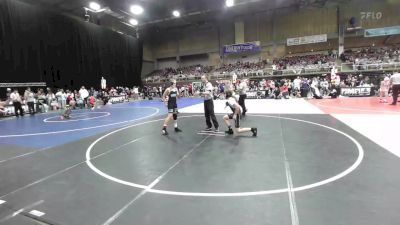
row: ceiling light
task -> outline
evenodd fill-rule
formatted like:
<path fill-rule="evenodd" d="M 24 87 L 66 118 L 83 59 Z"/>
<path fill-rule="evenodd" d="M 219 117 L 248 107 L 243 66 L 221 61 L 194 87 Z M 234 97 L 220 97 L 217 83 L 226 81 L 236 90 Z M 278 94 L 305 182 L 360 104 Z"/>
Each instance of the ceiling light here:
<path fill-rule="evenodd" d="M 131 25 L 136 26 L 138 25 L 138 21 L 135 19 L 130 19 L 129 21 Z"/>
<path fill-rule="evenodd" d="M 180 12 L 176 10 L 174 10 L 173 13 L 172 13 L 174 17 L 180 17 Z"/>
<path fill-rule="evenodd" d="M 225 2 L 227 7 L 231 7 L 234 6 L 234 0 L 226 0 L 226 2 Z"/>
<path fill-rule="evenodd" d="M 141 6 L 137 5 L 132 5 L 130 9 L 130 10 L 133 14 L 138 15 L 142 14 L 144 10 Z"/>
<path fill-rule="evenodd" d="M 101 7 L 98 3 L 94 2 L 91 2 L 89 5 L 90 8 L 96 11 L 100 10 L 101 8 Z"/>

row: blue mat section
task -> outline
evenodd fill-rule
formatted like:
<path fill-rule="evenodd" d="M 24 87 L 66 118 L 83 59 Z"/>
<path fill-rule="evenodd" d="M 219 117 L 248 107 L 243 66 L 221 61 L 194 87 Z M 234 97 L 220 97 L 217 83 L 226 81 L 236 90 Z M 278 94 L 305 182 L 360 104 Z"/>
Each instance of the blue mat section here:
<path fill-rule="evenodd" d="M 159 100 L 145 100 L 141 101 L 106 106 L 95 110 L 74 110 L 71 115 L 71 120 L 62 120 L 59 113 L 55 113 L 37 114 L 33 116 L 27 115 L 23 117 L 9 120 L 0 120 L 0 144 L 11 144 L 41 148 L 46 148 L 56 146 L 115 129 L 126 125 L 140 122 L 150 118 L 149 116 L 153 115 L 151 118 L 162 115 L 167 113 L 167 107 Z M 197 98 L 178 99 L 178 107 L 182 108 L 203 102 Z M 102 118 L 95 118 L 100 116 Z"/>

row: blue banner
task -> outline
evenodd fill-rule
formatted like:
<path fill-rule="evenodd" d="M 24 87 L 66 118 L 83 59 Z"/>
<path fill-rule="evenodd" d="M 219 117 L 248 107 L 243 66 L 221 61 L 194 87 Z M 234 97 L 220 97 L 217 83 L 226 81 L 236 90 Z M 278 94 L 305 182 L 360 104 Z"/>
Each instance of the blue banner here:
<path fill-rule="evenodd" d="M 372 29 L 366 29 L 364 33 L 364 37 L 371 37 L 384 36 L 400 34 L 400 26 L 395 26 L 391 27 L 378 28 Z"/>
<path fill-rule="evenodd" d="M 251 43 L 235 44 L 231 45 L 227 45 L 223 47 L 224 54 L 231 54 L 247 52 L 254 52 L 261 51 L 261 46 L 260 48 L 259 44 L 253 42 Z"/>

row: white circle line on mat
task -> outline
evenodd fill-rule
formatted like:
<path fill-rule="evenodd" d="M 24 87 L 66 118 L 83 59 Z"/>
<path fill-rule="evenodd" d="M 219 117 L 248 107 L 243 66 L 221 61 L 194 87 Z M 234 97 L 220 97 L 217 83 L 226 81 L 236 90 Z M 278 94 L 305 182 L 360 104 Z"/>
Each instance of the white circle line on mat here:
<path fill-rule="evenodd" d="M 158 114 L 160 110 L 158 108 L 152 107 L 138 107 L 132 109 L 139 109 L 146 108 L 155 110 L 155 112 L 150 115 L 135 119 L 131 120 L 124 121 L 113 123 L 101 125 L 96 126 L 88 127 L 73 129 L 57 131 L 48 132 L 32 133 L 20 134 L 4 135 L 0 135 L 0 138 L 6 138 L 19 137 L 36 136 L 53 134 L 66 133 L 70 132 L 87 130 L 105 127 L 117 125 L 121 124 L 134 122 L 140 120 L 149 118 L 154 116 Z"/>
<path fill-rule="evenodd" d="M 85 113 L 80 113 L 70 114 L 73 116 L 79 115 L 83 115 L 84 116 L 70 117 L 73 119 L 69 119 L 60 121 L 53 121 L 50 119 L 59 118 L 62 116 L 56 116 L 47 118 L 43 120 L 43 122 L 48 123 L 63 123 L 70 122 L 83 121 L 95 119 L 106 117 L 111 115 L 111 113 L 107 112 L 87 112 Z M 86 116 L 91 114 L 103 114 L 103 115 L 86 118 L 81 119 L 77 119 L 75 118 Z"/>
<path fill-rule="evenodd" d="M 181 196 L 206 197 L 240 197 L 275 194 L 282 193 L 286 193 L 289 191 L 297 192 L 314 188 L 331 183 L 346 176 L 356 169 L 361 163 L 364 157 L 364 150 L 360 143 L 353 137 L 341 131 L 331 127 L 317 123 L 309 121 L 292 118 L 262 115 L 251 115 L 255 117 L 276 118 L 294 121 L 301 122 L 321 127 L 331 130 L 344 136 L 351 140 L 356 145 L 358 152 L 358 156 L 355 162 L 348 168 L 342 172 L 334 176 L 312 184 L 292 188 L 291 191 L 287 188 L 280 189 L 244 192 L 212 193 L 208 192 L 183 192 L 155 189 L 154 189 L 149 186 L 135 183 L 119 179 L 103 172 L 92 164 L 91 159 L 91 152 L 94 146 L 103 139 L 111 135 L 126 129 L 164 120 L 163 119 L 148 121 L 124 127 L 108 133 L 94 141 L 87 149 L 86 154 L 86 164 L 96 173 L 101 176 L 114 182 L 133 187 L 145 190 L 147 192 L 166 195 Z M 191 116 L 182 116 L 179 118 L 202 117 L 204 115 L 193 115 Z"/>

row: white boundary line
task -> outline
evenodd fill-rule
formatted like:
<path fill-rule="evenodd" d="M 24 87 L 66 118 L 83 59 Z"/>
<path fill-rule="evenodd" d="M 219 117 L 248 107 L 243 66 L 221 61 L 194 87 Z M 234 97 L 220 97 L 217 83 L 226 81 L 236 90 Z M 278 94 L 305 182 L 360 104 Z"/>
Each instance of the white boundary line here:
<path fill-rule="evenodd" d="M 213 136 L 225 137 L 226 135 L 225 134 L 213 133 L 204 133 L 200 132 L 196 134 L 202 135 Z"/>
<path fill-rule="evenodd" d="M 283 153 L 285 169 L 287 185 L 288 185 L 288 194 L 290 207 L 291 219 L 292 225 L 299 225 L 299 221 L 298 214 L 297 205 L 295 199 L 295 195 L 293 189 L 293 183 L 291 174 L 290 165 L 289 161 L 287 157 L 287 153 L 285 143 L 283 132 L 283 128 L 281 119 L 279 118 L 280 127 L 281 143 L 283 147 Z"/>
<path fill-rule="evenodd" d="M 352 108 L 344 107 L 330 106 L 324 105 L 321 103 L 329 102 L 329 100 L 323 100 L 325 101 L 321 101 L 317 102 L 317 106 L 327 108 L 337 109 L 341 110 L 352 111 L 372 112 L 386 113 L 391 114 L 400 114 L 399 112 L 387 111 L 370 110 L 366 109 Z"/>
<path fill-rule="evenodd" d="M 95 172 L 99 175 L 114 182 L 133 187 L 141 189 L 145 189 L 149 192 L 154 193 L 167 195 L 182 196 L 209 197 L 239 197 L 248 196 L 265 195 L 283 193 L 290 191 L 288 188 L 270 190 L 247 192 L 218 193 L 194 192 L 182 192 L 153 189 L 148 186 L 122 180 L 109 175 L 96 168 L 91 161 L 91 152 L 94 146 L 104 138 L 123 130 L 133 127 L 155 122 L 163 120 L 160 119 L 132 125 L 124 127 L 114 131 L 110 132 L 94 141 L 87 149 L 86 154 L 86 164 Z M 360 143 L 355 139 L 351 136 L 343 132 L 331 127 L 309 121 L 291 118 L 274 116 L 260 115 L 251 115 L 256 117 L 273 118 L 277 118 L 305 123 L 325 128 L 336 132 L 343 135 L 349 139 L 356 145 L 358 152 L 358 157 L 352 166 L 351 166 L 342 172 L 334 176 L 324 180 L 311 184 L 298 187 L 295 187 L 291 190 L 294 192 L 306 190 L 321 186 L 335 181 L 344 177 L 349 174 L 357 168 L 361 163 L 364 157 L 364 151 Z M 182 116 L 179 118 L 202 117 L 204 115 L 193 115 L 191 116 Z"/>
<path fill-rule="evenodd" d="M 84 161 L 77 163 L 69 167 L 52 174 L 49 175 L 45 177 L 35 181 L 29 184 L 19 188 L 6 194 L 2 196 L 0 196 L 0 199 L 2 199 L 7 196 L 8 196 L 17 192 L 25 189 L 54 177 L 67 171 L 74 168 L 84 164 L 86 162 Z M 141 137 L 128 142 L 117 147 L 100 154 L 95 156 L 93 159 L 101 157 L 121 148 L 135 142 L 140 140 L 144 138 L 146 136 L 142 137 Z"/>
<path fill-rule="evenodd" d="M 71 114 L 72 116 L 77 115 L 82 115 L 93 114 L 98 113 L 98 114 L 102 113 L 106 115 L 97 116 L 88 118 L 80 119 L 71 119 L 60 121 L 48 121 L 54 118 L 60 118 L 61 116 L 61 115 L 59 116 L 49 117 L 43 120 L 43 122 L 48 123 L 62 123 L 78 121 L 82 121 L 96 119 L 106 117 L 111 115 L 111 113 L 107 112 L 88 112 L 84 113 L 79 113 Z M 73 118 L 79 118 L 79 116 L 75 117 L 70 117 Z"/>
<path fill-rule="evenodd" d="M 32 204 L 26 206 L 14 212 L 14 213 L 7 216 L 0 220 L 0 223 L 3 223 L 12 218 L 18 215 L 26 210 L 29 210 L 43 203 L 44 201 L 45 200 L 41 200 L 39 201 L 38 201 Z"/>
<path fill-rule="evenodd" d="M 152 117 L 156 115 L 160 112 L 160 109 L 153 107 L 136 107 L 136 109 L 141 109 L 146 108 L 155 110 L 156 112 L 148 116 L 143 117 L 131 120 L 102 125 L 89 127 L 75 129 L 56 131 L 51 132 L 31 133 L 24 134 L 4 135 L 0 135 L 0 138 L 22 137 L 32 136 L 36 136 L 52 134 L 66 133 L 71 132 L 78 131 L 87 130 L 105 127 L 116 125 L 133 122 L 144 119 Z"/>
<path fill-rule="evenodd" d="M 289 162 L 287 161 L 285 161 L 285 167 L 286 175 L 288 186 L 288 192 L 290 207 L 291 215 L 292 225 L 299 225 L 299 221 L 298 214 L 297 206 L 293 189 L 293 183 L 290 168 Z"/>

